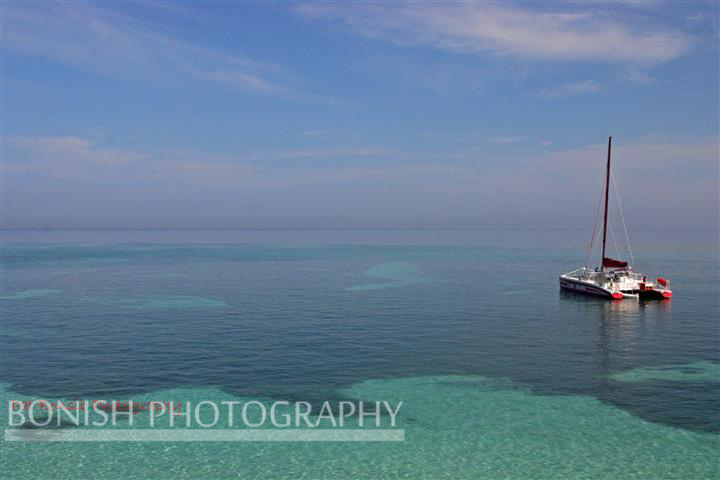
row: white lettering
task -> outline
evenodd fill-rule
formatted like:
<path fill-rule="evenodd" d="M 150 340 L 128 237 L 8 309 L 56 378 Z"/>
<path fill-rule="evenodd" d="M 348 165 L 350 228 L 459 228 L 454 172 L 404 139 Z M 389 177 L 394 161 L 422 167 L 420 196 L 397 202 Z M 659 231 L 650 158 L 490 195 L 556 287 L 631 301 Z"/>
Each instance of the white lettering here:
<path fill-rule="evenodd" d="M 340 405 L 340 415 L 339 424 L 341 428 L 344 424 L 344 417 L 352 416 L 355 412 L 356 408 L 353 402 L 341 401 L 339 405 Z M 345 405 L 349 405 L 351 407 L 350 412 L 346 415 L 344 412 L 344 407 Z"/>
<path fill-rule="evenodd" d="M 273 425 L 280 428 L 289 426 L 291 422 L 290 415 L 288 414 L 282 414 L 281 417 L 285 417 L 286 423 L 282 424 L 278 424 L 276 420 L 276 416 L 275 411 L 277 405 L 289 405 L 289 402 L 285 401 L 280 401 L 274 403 L 271 408 L 270 414 L 271 416 L 271 421 Z"/>
<path fill-rule="evenodd" d="M 18 426 L 23 424 L 25 420 L 25 416 L 22 412 L 23 407 L 23 403 L 19 401 L 15 400 L 10 400 L 9 405 L 9 414 L 10 412 L 9 426 Z M 13 418 L 19 416 L 21 419 L 19 423 L 14 423 Z M 15 405 L 19 405 L 20 409 L 15 411 L 14 407 Z"/>
<path fill-rule="evenodd" d="M 198 425 L 205 427 L 212 427 L 218 422 L 219 418 L 219 411 L 218 407 L 214 402 L 208 401 L 202 401 L 198 403 L 195 409 L 195 419 Z M 200 412 L 201 407 L 205 404 L 212 405 L 214 418 L 212 423 L 206 424 L 201 421 Z"/>
<path fill-rule="evenodd" d="M 319 415 L 317 421 L 315 425 L 317 427 L 322 419 L 329 419 L 333 426 L 338 426 L 333 415 L 332 410 L 328 401 L 324 402 Z M 325 415 L 326 408 L 328 413 Z"/>
<path fill-rule="evenodd" d="M 300 419 L 303 418 L 305 422 L 308 426 L 313 427 L 313 424 L 309 421 L 308 416 L 311 411 L 311 405 L 307 402 L 299 401 L 301 402 L 296 402 L 296 413 L 295 426 L 298 427 L 300 426 Z M 306 411 L 303 413 L 300 412 L 300 407 L 301 405 L 305 406 Z"/>
<path fill-rule="evenodd" d="M 359 409 L 358 413 L 359 417 L 359 426 L 362 427 L 363 425 L 363 416 L 376 416 L 376 426 L 380 427 L 380 413 L 379 402 L 375 402 L 375 410 L 372 412 L 364 412 L 364 403 L 359 401 Z"/>

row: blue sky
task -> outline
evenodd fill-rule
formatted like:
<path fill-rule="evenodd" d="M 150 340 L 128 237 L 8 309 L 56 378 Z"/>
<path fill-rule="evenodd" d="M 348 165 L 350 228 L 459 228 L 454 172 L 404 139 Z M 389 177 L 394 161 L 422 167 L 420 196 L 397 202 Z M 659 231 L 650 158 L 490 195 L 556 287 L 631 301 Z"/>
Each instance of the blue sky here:
<path fill-rule="evenodd" d="M 7 1 L 2 3 L 2 218 L 4 227 L 118 226 L 377 227 L 586 227 L 593 221 L 602 175 L 607 135 L 614 135 L 617 178 L 628 223 L 637 228 L 718 228 L 718 4 L 714 2 L 650 2 L 236 3 L 71 2 L 37 3 Z"/>

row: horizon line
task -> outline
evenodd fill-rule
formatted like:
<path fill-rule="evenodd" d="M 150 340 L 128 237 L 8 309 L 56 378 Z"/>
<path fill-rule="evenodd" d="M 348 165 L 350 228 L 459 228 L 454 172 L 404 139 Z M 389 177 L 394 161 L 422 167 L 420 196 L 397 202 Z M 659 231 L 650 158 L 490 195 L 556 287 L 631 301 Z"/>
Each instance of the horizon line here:
<path fill-rule="evenodd" d="M 431 226 L 414 227 L 410 226 L 401 227 L 365 226 L 302 226 L 298 227 L 288 226 L 71 226 L 49 227 L 43 226 L 41 227 L 0 227 L 0 231 L 49 231 L 84 230 L 106 230 L 110 231 L 121 230 L 376 230 L 380 231 L 387 230 L 420 231 L 424 230 L 433 231 L 484 231 L 488 230 L 503 231 L 570 231 L 593 230 L 585 227 L 503 227 L 485 226 L 481 227 L 449 226 L 445 227 Z M 629 231 L 720 231 L 717 227 L 704 228 L 700 227 L 642 227 L 640 228 L 628 228 Z M 619 228 L 613 228 L 610 230 L 622 230 Z"/>

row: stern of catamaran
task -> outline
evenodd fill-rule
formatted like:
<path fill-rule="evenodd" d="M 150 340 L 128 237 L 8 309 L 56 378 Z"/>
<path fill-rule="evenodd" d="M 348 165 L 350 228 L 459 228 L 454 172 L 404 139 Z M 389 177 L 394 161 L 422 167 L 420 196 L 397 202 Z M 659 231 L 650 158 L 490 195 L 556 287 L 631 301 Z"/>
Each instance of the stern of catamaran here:
<path fill-rule="evenodd" d="M 662 277 L 658 277 L 655 282 L 646 281 L 644 277 L 642 282 L 639 282 L 638 291 L 640 298 L 645 299 L 671 299 L 673 294 L 671 290 L 669 281 Z"/>
<path fill-rule="evenodd" d="M 645 275 L 633 272 L 631 267 L 624 267 L 622 268 L 607 272 L 608 280 L 612 285 L 617 287 L 624 295 L 644 299 L 668 299 L 672 297 L 672 292 L 669 286 L 669 281 L 659 276 L 655 282 L 648 279 Z"/>

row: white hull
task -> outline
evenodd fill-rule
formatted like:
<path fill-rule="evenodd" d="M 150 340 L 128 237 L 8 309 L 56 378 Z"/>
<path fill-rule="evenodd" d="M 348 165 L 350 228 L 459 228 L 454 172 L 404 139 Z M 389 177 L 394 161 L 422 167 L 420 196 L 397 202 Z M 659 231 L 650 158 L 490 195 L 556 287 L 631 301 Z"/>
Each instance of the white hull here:
<path fill-rule="evenodd" d="M 608 298 L 620 299 L 630 295 L 624 294 L 621 292 L 615 292 L 604 287 L 594 282 L 570 277 L 566 274 L 559 277 L 560 286 L 562 289 L 584 294 L 593 295 Z"/>
<path fill-rule="evenodd" d="M 638 274 L 626 269 L 607 271 L 594 271 L 586 268 L 582 268 L 559 276 L 560 286 L 563 290 L 615 299 L 629 298 L 654 299 L 666 299 L 672 297 L 672 293 L 666 284 L 657 284 L 647 281 L 645 276 Z"/>

